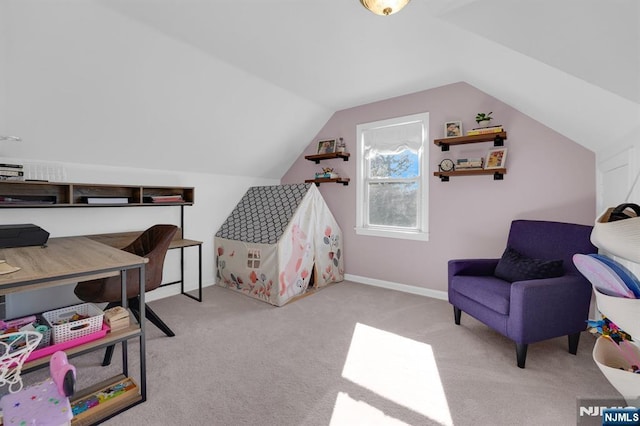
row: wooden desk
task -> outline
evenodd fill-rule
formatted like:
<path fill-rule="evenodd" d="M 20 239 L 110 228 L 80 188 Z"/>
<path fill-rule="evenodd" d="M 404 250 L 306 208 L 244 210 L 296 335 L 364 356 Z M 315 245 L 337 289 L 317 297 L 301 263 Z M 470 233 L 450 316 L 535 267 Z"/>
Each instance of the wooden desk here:
<path fill-rule="evenodd" d="M 180 249 L 181 253 L 180 274 L 180 280 L 161 284 L 160 287 L 181 283 L 181 294 L 198 301 L 202 303 L 202 241 L 192 240 L 183 238 L 182 228 L 179 228 L 169 246 L 169 250 L 174 249 Z M 184 288 L 184 249 L 188 247 L 198 247 L 198 298 L 186 292 Z M 125 232 L 101 234 L 86 235 L 86 237 L 104 244 L 120 249 L 124 248 L 136 239 L 143 231 L 133 231 L 129 232 Z"/>
<path fill-rule="evenodd" d="M 9 293 L 62 285 L 107 276 L 111 276 L 120 273 L 122 280 L 122 303 L 126 307 L 126 270 L 138 268 L 140 280 L 140 319 L 139 326 L 131 326 L 127 329 L 109 334 L 104 338 L 65 351 L 70 358 L 117 343 L 122 343 L 123 368 L 122 375 L 128 376 L 127 341 L 132 338 L 139 337 L 140 367 L 140 397 L 121 405 L 115 405 L 101 420 L 111 417 L 139 403 L 146 401 L 146 388 L 144 290 L 146 259 L 108 246 L 84 237 L 51 238 L 45 247 L 36 246 L 0 249 L 0 259 L 5 259 L 11 266 L 19 266 L 21 270 L 0 276 L 0 295 Z M 44 357 L 23 365 L 23 372 L 46 367 L 51 357 Z"/>

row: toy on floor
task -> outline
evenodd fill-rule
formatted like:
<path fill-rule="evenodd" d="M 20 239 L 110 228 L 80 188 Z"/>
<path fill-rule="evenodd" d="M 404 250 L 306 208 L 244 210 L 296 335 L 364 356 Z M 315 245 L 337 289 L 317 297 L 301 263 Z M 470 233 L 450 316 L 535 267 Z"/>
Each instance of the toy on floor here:
<path fill-rule="evenodd" d="M 50 378 L 44 381 L 28 387 L 18 392 L 5 395 L 0 401 L 0 408 L 2 409 L 4 426 L 17 425 L 29 425 L 56 426 L 69 425 L 73 415 L 68 397 L 74 394 L 76 371 L 74 366 L 69 364 L 65 352 L 59 351 L 53 354 L 50 361 Z"/>

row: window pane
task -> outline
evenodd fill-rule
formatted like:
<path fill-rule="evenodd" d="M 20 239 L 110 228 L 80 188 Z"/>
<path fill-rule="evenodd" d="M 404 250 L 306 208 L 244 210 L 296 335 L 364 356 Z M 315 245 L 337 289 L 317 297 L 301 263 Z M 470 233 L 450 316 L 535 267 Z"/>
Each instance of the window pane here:
<path fill-rule="evenodd" d="M 396 154 L 372 154 L 370 161 L 370 177 L 375 178 L 413 178 L 419 176 L 419 161 L 417 153 L 409 150 L 405 150 Z"/>
<path fill-rule="evenodd" d="M 415 182 L 393 182 L 395 183 L 369 183 L 369 225 L 417 228 L 418 194 L 418 184 Z"/>

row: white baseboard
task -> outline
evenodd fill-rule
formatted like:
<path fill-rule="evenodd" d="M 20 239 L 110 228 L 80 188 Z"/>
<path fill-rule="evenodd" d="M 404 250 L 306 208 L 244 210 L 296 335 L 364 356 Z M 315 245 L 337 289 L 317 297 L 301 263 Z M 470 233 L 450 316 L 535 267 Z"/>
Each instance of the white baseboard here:
<path fill-rule="evenodd" d="M 398 283 L 359 276 L 349 274 L 345 274 L 345 279 L 351 281 L 363 284 L 375 286 L 399 291 L 419 295 L 433 298 L 448 301 L 448 296 L 447 292 L 435 290 Z"/>

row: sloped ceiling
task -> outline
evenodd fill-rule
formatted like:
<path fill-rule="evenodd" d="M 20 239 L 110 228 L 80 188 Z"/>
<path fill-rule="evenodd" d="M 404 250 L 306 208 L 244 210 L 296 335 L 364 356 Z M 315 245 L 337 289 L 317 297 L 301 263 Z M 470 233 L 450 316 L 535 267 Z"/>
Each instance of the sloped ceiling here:
<path fill-rule="evenodd" d="M 640 124 L 640 1 L 632 0 L 526 0 L 414 0 L 399 14 L 380 18 L 364 10 L 358 0 L 274 0 L 196 1 L 104 0 L 105 4 L 253 74 L 332 110 L 337 110 L 462 80 L 468 82 L 537 119 L 594 151 L 606 148 L 606 144 L 635 132 Z M 621 128 L 593 127 L 592 123 L 625 123 Z"/>
<path fill-rule="evenodd" d="M 50 140 L 36 147 L 44 159 L 86 162 L 99 158 L 114 165 L 135 166 L 141 156 L 155 167 L 279 178 L 335 111 L 464 80 L 594 151 L 640 131 L 640 9 L 637 0 L 412 0 L 402 12 L 383 18 L 366 11 L 356 0 L 6 0 L 3 12 L 7 65 L 5 106 L 9 118 L 0 122 L 11 133 L 38 140 L 46 134 Z M 82 140 L 93 142 L 92 152 L 75 149 Z M 74 128 L 62 119 L 75 116 L 85 124 Z M 25 156 L 29 147 L 10 148 L 9 154 Z M 139 140 L 152 141 L 154 149 L 138 144 Z M 129 156 L 109 155 L 127 148 Z M 129 84 L 124 94 L 118 92 L 122 82 Z M 103 124 L 107 112 L 113 126 Z M 62 80 L 75 87 L 59 86 Z M 32 130 L 34 120 L 40 133 Z M 54 103 L 56 98 L 70 101 Z"/>

